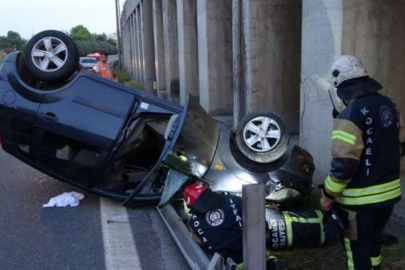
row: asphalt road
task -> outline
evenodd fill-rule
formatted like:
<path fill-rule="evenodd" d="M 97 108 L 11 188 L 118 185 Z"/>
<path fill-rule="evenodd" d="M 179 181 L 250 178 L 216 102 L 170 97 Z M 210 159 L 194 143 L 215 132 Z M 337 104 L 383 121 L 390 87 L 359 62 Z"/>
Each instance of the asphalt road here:
<path fill-rule="evenodd" d="M 74 191 L 72 187 L 51 178 L 29 167 L 0 149 L 0 270 L 37 269 L 45 270 L 82 269 L 104 269 L 108 270 L 123 269 L 150 269 L 155 270 L 190 269 L 154 208 L 125 208 L 113 201 L 85 193 L 85 198 L 78 207 L 56 208 L 42 208 L 43 204 L 47 203 L 50 198 L 65 192 Z"/>

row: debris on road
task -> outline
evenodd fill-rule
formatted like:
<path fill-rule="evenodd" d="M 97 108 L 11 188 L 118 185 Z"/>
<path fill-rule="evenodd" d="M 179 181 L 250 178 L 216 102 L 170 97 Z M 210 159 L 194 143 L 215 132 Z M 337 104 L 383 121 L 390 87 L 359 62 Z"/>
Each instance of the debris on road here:
<path fill-rule="evenodd" d="M 80 193 L 76 192 L 66 192 L 62 194 L 57 196 L 50 199 L 48 203 L 43 205 L 43 208 L 52 207 L 66 207 L 68 206 L 75 207 L 79 205 L 81 200 L 84 198 L 84 195 Z"/>

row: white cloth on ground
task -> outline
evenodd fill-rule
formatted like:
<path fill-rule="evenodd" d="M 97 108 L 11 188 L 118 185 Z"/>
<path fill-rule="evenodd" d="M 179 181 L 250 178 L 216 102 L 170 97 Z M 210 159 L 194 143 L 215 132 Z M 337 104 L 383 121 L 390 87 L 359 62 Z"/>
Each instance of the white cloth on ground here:
<path fill-rule="evenodd" d="M 57 196 L 50 199 L 48 203 L 43 205 L 43 208 L 50 207 L 65 207 L 71 205 L 69 206 L 75 207 L 79 205 L 81 200 L 84 198 L 84 195 L 80 193 L 76 192 L 66 192 L 62 194 Z"/>

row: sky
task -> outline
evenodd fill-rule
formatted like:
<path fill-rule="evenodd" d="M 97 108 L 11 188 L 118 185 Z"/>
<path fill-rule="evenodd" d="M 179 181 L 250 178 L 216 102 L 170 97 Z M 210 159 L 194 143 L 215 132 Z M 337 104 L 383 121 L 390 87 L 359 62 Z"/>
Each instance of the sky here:
<path fill-rule="evenodd" d="M 91 33 L 105 33 L 108 35 L 116 32 L 115 4 L 115 0 L 0 0 L 0 36 L 5 36 L 9 30 L 17 32 L 25 39 L 31 38 L 33 34 L 46 30 L 63 30 L 68 31 L 73 27 L 81 24 L 88 28 Z M 121 0 L 121 6 L 125 0 Z"/>

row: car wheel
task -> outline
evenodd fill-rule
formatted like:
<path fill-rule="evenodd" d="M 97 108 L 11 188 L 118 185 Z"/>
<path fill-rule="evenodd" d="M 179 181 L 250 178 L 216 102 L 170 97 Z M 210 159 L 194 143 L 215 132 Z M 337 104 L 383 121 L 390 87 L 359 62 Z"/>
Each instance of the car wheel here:
<path fill-rule="evenodd" d="M 237 146 L 241 153 L 249 159 L 255 162 L 262 163 L 270 163 L 280 158 L 286 151 L 288 147 L 289 137 L 287 133 L 284 121 L 276 114 L 270 111 L 259 111 L 247 115 L 242 119 L 235 132 L 235 137 Z"/>
<path fill-rule="evenodd" d="M 52 30 L 48 30 L 39 33 L 30 39 L 24 51 L 25 57 L 25 62 L 28 69 L 35 77 L 43 81 L 48 82 L 62 81 L 70 77 L 79 67 L 79 58 L 78 51 L 73 40 L 67 35 L 61 32 Z"/>

